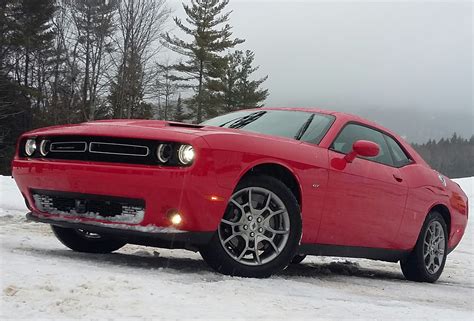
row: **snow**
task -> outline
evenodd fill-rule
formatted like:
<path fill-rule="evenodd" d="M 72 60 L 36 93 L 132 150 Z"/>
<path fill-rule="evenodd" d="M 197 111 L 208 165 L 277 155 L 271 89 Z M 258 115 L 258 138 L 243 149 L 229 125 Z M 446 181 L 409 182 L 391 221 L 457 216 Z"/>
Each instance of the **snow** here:
<path fill-rule="evenodd" d="M 325 258 L 311 257 L 298 266 L 293 266 L 269 279 L 248 279 L 224 276 L 211 271 L 196 253 L 179 250 L 166 250 L 128 245 L 116 253 L 104 255 L 81 254 L 68 250 L 55 239 L 47 225 L 28 222 L 23 218 L 26 211 L 22 198 L 11 178 L 0 176 L 0 280 L 1 292 L 0 319 L 111 319 L 147 319 L 257 320 L 372 319 L 393 319 L 474 320 L 474 273 L 473 230 L 470 224 L 465 236 L 458 248 L 448 258 L 444 272 L 437 284 L 420 284 L 404 280 L 398 264 L 358 259 Z M 474 201 L 474 177 L 456 180 L 470 197 L 471 214 Z"/>

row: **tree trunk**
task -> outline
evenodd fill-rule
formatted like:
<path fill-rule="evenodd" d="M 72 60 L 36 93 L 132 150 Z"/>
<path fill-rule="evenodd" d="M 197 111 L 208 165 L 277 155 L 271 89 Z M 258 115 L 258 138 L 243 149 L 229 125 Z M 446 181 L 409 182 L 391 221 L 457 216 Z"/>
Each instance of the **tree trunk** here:
<path fill-rule="evenodd" d="M 199 79 L 198 92 L 198 97 L 197 116 L 197 123 L 201 123 L 202 121 L 202 99 L 203 79 L 203 71 L 204 67 L 203 60 L 201 60 L 200 63 Z"/>

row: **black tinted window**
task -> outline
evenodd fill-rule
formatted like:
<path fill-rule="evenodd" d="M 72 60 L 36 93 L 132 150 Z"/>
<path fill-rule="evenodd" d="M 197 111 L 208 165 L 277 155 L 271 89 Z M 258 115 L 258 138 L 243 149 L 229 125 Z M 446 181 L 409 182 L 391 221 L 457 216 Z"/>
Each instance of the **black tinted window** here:
<path fill-rule="evenodd" d="M 380 152 L 378 156 L 374 157 L 366 158 L 380 163 L 393 166 L 393 163 L 389 149 L 387 144 L 382 133 L 373 129 L 363 126 L 355 124 L 350 124 L 344 127 L 344 128 L 335 140 L 332 145 L 332 149 L 336 151 L 341 152 L 345 154 L 349 153 L 352 149 L 353 143 L 358 140 L 365 140 L 377 143 L 380 148 Z"/>
<path fill-rule="evenodd" d="M 315 114 L 311 121 L 311 122 L 301 137 L 301 140 L 310 143 L 319 144 L 322 139 L 333 123 L 334 117 L 327 115 L 321 115 Z"/>
<path fill-rule="evenodd" d="M 253 110 L 249 111 L 241 111 L 217 117 L 201 123 L 204 125 L 215 126 L 238 129 L 259 133 L 296 139 L 301 137 L 303 140 L 318 143 L 320 139 L 324 136 L 332 123 L 334 117 L 330 115 L 326 115 L 307 112 L 278 110 Z"/>
<path fill-rule="evenodd" d="M 394 139 L 389 136 L 385 135 L 386 140 L 391 151 L 393 160 L 395 166 L 400 167 L 408 164 L 411 162 L 410 159 L 403 150 L 400 146 Z"/>

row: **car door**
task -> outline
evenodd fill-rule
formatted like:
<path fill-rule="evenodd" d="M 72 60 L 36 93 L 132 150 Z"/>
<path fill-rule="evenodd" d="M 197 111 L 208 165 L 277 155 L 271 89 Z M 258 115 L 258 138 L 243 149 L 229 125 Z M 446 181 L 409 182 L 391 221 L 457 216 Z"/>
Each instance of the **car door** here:
<path fill-rule="evenodd" d="M 347 123 L 332 143 L 329 152 L 329 160 L 330 160 L 327 196 L 325 206 L 318 236 L 318 243 L 323 244 L 377 248 L 396 248 L 395 241 L 404 212 L 408 189 L 399 170 L 394 162 L 391 150 L 383 133 L 373 128 L 357 123 Z M 352 144 L 358 140 L 367 140 L 377 143 L 381 149 L 378 156 L 370 158 L 357 157 L 352 163 L 347 163 L 345 167 L 335 166 L 338 162 L 333 160 L 342 158 L 352 150 Z"/>

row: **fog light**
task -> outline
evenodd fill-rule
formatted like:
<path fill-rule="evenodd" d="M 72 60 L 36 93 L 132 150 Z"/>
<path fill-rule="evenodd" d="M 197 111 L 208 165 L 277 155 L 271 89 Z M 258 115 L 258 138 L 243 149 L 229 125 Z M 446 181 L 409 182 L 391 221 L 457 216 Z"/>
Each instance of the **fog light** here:
<path fill-rule="evenodd" d="M 175 213 L 170 216 L 170 221 L 172 224 L 173 225 L 179 225 L 182 221 L 182 217 L 179 213 Z"/>

